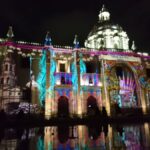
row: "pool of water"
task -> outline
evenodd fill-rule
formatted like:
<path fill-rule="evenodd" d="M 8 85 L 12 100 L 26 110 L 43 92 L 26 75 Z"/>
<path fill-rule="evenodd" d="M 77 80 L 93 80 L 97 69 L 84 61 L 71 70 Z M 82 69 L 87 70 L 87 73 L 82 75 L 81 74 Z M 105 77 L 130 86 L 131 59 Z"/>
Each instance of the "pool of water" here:
<path fill-rule="evenodd" d="M 6 129 L 0 129 L 0 150 L 150 150 L 150 123 L 146 123 L 139 125 L 104 125 L 92 124 L 85 126 L 81 125 L 73 126 L 69 126 L 65 125 L 57 126 L 52 126 L 41 128 L 30 128 L 16 129 L 12 128 Z"/>

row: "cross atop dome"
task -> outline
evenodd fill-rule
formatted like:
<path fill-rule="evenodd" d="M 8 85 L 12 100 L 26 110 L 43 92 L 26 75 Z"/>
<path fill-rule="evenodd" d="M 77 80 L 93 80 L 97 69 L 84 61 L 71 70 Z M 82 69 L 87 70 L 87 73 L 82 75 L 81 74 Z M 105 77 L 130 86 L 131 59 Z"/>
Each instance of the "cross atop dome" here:
<path fill-rule="evenodd" d="M 102 6 L 101 12 L 106 12 L 107 10 L 104 4 Z"/>
<path fill-rule="evenodd" d="M 12 26 L 9 26 L 8 32 L 7 33 L 7 37 L 11 39 L 12 38 L 14 37 L 14 32 L 13 34 Z"/>
<path fill-rule="evenodd" d="M 110 20 L 110 14 L 106 8 L 105 9 L 105 5 L 103 5 L 101 10 L 99 14 L 99 22 L 102 22 Z"/>

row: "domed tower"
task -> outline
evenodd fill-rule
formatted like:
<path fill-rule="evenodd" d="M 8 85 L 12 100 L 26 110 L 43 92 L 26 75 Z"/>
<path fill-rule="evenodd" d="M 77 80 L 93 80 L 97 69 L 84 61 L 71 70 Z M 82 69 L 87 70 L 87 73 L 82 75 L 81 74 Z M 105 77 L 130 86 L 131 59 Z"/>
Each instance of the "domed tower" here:
<path fill-rule="evenodd" d="M 104 5 L 103 6 L 99 14 L 99 19 L 97 25 L 93 27 L 92 31 L 89 34 L 86 40 L 85 41 L 85 46 L 86 48 L 99 50 L 106 49 L 112 51 L 129 51 L 129 39 L 127 33 L 118 25 L 116 25 L 111 22 L 110 15 L 109 11 L 106 9 Z"/>

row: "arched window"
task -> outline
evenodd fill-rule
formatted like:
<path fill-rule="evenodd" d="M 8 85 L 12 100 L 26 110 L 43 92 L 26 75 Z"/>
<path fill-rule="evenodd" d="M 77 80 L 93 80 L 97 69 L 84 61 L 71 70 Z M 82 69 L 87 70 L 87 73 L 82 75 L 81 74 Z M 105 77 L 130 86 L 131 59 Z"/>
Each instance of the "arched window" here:
<path fill-rule="evenodd" d="M 116 73 L 117 77 L 121 77 L 122 79 L 123 73 L 123 68 L 119 66 L 117 67 L 116 68 Z"/>
<path fill-rule="evenodd" d="M 9 84 L 9 78 L 8 76 L 7 81 L 6 83 Z"/>
<path fill-rule="evenodd" d="M 5 79 L 1 78 L 1 84 L 3 84 L 4 80 Z"/>
<path fill-rule="evenodd" d="M 115 50 L 116 49 L 118 49 L 118 44 L 116 42 L 114 45 Z"/>
<path fill-rule="evenodd" d="M 10 65 L 10 71 L 12 71 L 12 65 Z"/>
<path fill-rule="evenodd" d="M 65 68 L 65 64 L 63 63 L 61 63 L 60 66 L 60 72 L 66 72 Z"/>
<path fill-rule="evenodd" d="M 150 69 L 148 68 L 147 67 L 146 72 L 147 78 L 150 78 Z"/>
<path fill-rule="evenodd" d="M 8 64 L 6 64 L 5 67 L 5 71 L 8 71 Z"/>

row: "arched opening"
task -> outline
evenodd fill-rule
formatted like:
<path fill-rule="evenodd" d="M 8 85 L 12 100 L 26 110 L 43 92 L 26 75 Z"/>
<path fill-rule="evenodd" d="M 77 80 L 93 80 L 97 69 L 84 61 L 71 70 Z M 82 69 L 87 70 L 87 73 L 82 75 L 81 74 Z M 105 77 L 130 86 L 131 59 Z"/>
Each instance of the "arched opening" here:
<path fill-rule="evenodd" d="M 94 57 L 93 61 L 87 62 L 89 61 L 85 62 L 86 66 L 86 73 L 96 73 L 100 74 L 101 69 L 100 71 L 101 64 L 98 60 L 98 57 L 94 56 Z"/>
<path fill-rule="evenodd" d="M 64 96 L 61 96 L 58 100 L 58 117 L 69 117 L 69 105 L 68 98 Z"/>
<path fill-rule="evenodd" d="M 133 110 L 137 109 L 140 104 L 138 101 L 138 96 L 136 82 L 134 73 L 131 69 L 130 67 L 125 64 L 118 64 L 112 68 L 111 71 L 111 75 L 110 75 L 113 80 L 115 81 L 110 84 L 114 84 L 110 87 L 112 87 L 110 90 L 110 98 L 112 106 L 111 105 L 112 110 L 112 114 L 117 114 L 123 112 L 123 111 L 128 112 L 132 109 Z"/>
<path fill-rule="evenodd" d="M 1 84 L 4 84 L 4 78 L 1 78 Z"/>
<path fill-rule="evenodd" d="M 6 64 L 5 67 L 5 71 L 8 71 L 8 64 Z"/>
<path fill-rule="evenodd" d="M 9 83 L 9 78 L 8 76 L 6 83 L 7 82 L 8 85 Z"/>
<path fill-rule="evenodd" d="M 98 108 L 96 99 L 92 96 L 90 96 L 87 100 L 87 115 L 90 116 L 95 116 L 99 115 L 99 108 Z"/>

